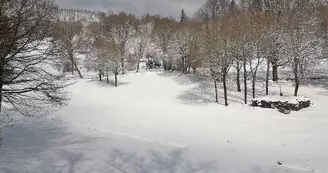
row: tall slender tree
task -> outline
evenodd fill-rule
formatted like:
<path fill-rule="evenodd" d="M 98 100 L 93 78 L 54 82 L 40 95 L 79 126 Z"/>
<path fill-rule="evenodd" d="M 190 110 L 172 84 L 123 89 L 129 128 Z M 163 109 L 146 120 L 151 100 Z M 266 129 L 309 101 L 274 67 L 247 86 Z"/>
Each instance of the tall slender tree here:
<path fill-rule="evenodd" d="M 180 23 L 182 23 L 186 22 L 187 18 L 187 16 L 183 8 L 181 11 L 180 19 Z"/>

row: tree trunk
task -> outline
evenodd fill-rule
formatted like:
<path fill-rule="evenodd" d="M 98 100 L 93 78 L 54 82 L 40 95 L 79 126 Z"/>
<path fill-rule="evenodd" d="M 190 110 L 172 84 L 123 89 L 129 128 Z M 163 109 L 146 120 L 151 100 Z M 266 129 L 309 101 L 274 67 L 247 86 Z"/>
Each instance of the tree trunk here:
<path fill-rule="evenodd" d="M 118 75 L 115 71 L 115 87 L 118 87 L 118 82 L 117 75 Z"/>
<path fill-rule="evenodd" d="M 72 64 L 74 65 L 78 73 L 80 78 L 82 79 L 83 77 L 79 69 L 76 64 L 77 63 Z"/>
<path fill-rule="evenodd" d="M 224 73 L 223 80 L 223 84 L 224 92 L 225 106 L 229 106 L 228 102 L 227 93 L 226 77 L 226 76 Z"/>
<path fill-rule="evenodd" d="M 244 75 L 244 103 L 247 104 L 247 73 L 246 62 L 246 58 L 243 63 Z"/>
<path fill-rule="evenodd" d="M 72 75 L 74 75 L 74 60 L 72 56 L 71 58 L 71 67 Z"/>
<path fill-rule="evenodd" d="M 252 78 L 252 96 L 254 100 L 256 96 L 256 87 L 257 73 L 258 67 L 257 65 L 254 71 L 253 69 Z"/>
<path fill-rule="evenodd" d="M 124 76 L 125 72 L 125 61 L 124 63 L 125 59 L 124 57 L 125 51 L 125 46 L 124 42 L 121 46 L 121 63 L 122 73 Z"/>
<path fill-rule="evenodd" d="M 296 79 L 295 80 L 295 87 L 294 96 L 298 96 L 299 86 L 300 82 Z"/>
<path fill-rule="evenodd" d="M 241 68 L 237 67 L 237 79 L 236 77 L 237 83 L 237 91 L 240 92 L 241 92 L 241 88 L 240 79 L 240 69 Z M 239 66 L 239 65 L 238 64 L 238 66 Z"/>
<path fill-rule="evenodd" d="M 185 69 L 184 64 L 184 56 L 183 55 L 182 60 L 181 64 L 182 62 L 181 67 L 181 72 L 184 73 L 184 67 Z"/>
<path fill-rule="evenodd" d="M 278 81 L 279 80 L 278 73 L 278 64 L 275 62 L 274 61 L 272 68 L 273 72 L 272 70 L 273 76 L 273 81 Z"/>
<path fill-rule="evenodd" d="M 163 60 L 163 65 L 164 71 L 165 71 L 169 70 L 167 68 L 167 64 L 165 60 Z"/>
<path fill-rule="evenodd" d="M 106 70 L 106 74 L 107 84 L 109 83 L 109 74 L 108 70 Z"/>
<path fill-rule="evenodd" d="M 137 74 L 139 72 L 140 64 L 140 57 L 138 57 L 137 64 L 137 72 L 136 70 Z"/>
<path fill-rule="evenodd" d="M 122 73 L 124 76 L 125 72 L 125 70 L 124 66 L 125 68 L 124 59 L 123 57 L 121 61 L 122 61 L 121 69 L 122 67 Z"/>
<path fill-rule="evenodd" d="M 270 62 L 268 58 L 267 62 L 267 66 L 266 79 L 266 95 L 269 95 L 269 82 L 270 68 Z"/>
<path fill-rule="evenodd" d="M 299 67 L 299 63 L 300 63 L 298 58 L 294 58 L 293 65 L 294 66 L 293 71 L 295 79 L 295 85 L 294 96 L 298 96 L 298 93 L 300 81 L 299 70 L 300 70 Z"/>
<path fill-rule="evenodd" d="M 3 88 L 3 85 L 4 81 L 3 77 L 5 76 L 3 75 L 4 69 L 4 65 L 0 65 L 0 112 L 2 112 L 2 108 L 3 96 L 3 90 L 2 92 Z"/>
<path fill-rule="evenodd" d="M 0 112 L 2 112 L 2 100 L 3 96 L 2 93 L 3 95 L 2 89 L 3 91 L 3 83 L 4 82 L 0 81 Z"/>
<path fill-rule="evenodd" d="M 217 81 L 218 80 L 214 79 L 214 83 L 215 91 L 216 100 L 215 100 L 217 104 L 218 102 L 218 92 Z"/>
<path fill-rule="evenodd" d="M 252 96 L 254 100 L 256 96 L 256 90 L 255 92 L 256 86 L 256 76 L 257 75 L 253 76 L 252 83 Z"/>
<path fill-rule="evenodd" d="M 102 81 L 102 73 L 103 72 L 99 71 L 99 80 Z"/>

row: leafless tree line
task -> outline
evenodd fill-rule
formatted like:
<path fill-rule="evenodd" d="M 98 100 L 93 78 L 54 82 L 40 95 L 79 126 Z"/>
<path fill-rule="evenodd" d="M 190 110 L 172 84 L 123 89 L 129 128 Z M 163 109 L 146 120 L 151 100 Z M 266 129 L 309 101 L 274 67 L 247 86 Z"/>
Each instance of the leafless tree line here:
<path fill-rule="evenodd" d="M 244 79 L 244 100 L 247 105 L 247 79 L 251 79 L 252 83 L 252 98 L 256 97 L 255 89 L 256 85 L 258 69 L 261 64 L 266 62 L 267 66 L 266 85 L 266 94 L 269 95 L 269 83 L 270 69 L 272 66 L 272 77 L 273 81 L 279 81 L 278 68 L 281 66 L 290 66 L 294 75 L 295 87 L 294 95 L 297 96 L 299 90 L 300 82 L 312 73 L 317 64 L 319 58 L 325 55 L 322 51 L 328 49 L 325 45 L 327 39 L 319 33 L 327 30 L 326 25 L 327 7 L 324 3 L 314 0 L 273 0 L 242 0 L 238 5 L 234 0 L 230 1 L 224 0 L 208 0 L 199 10 L 196 15 L 202 26 L 201 54 L 207 64 L 206 66 L 210 71 L 216 86 L 217 81 L 222 81 L 224 87 L 225 105 L 228 105 L 226 86 L 227 75 L 231 67 L 235 68 L 237 72 L 236 82 L 238 91 L 241 91 L 240 72 L 243 71 Z"/>
<path fill-rule="evenodd" d="M 77 72 L 79 76 L 84 77 L 79 67 L 83 64 L 89 68 L 99 71 L 100 81 L 105 74 L 108 82 L 111 73 L 114 77 L 116 87 L 119 73 L 124 74 L 129 65 L 135 66 L 137 73 L 140 67 L 140 60 L 148 54 L 156 54 L 161 61 L 164 69 L 170 71 L 175 70 L 184 73 L 195 72 L 199 70 L 207 71 L 214 83 L 217 94 L 218 83 L 222 83 L 224 89 L 225 105 L 228 105 L 227 81 L 231 74 L 231 68 L 236 70 L 236 87 L 239 92 L 244 91 L 246 104 L 248 99 L 248 81 L 252 81 L 252 98 L 256 97 L 256 85 L 259 68 L 263 63 L 267 65 L 266 80 L 266 94 L 269 94 L 269 80 L 272 72 L 273 81 L 279 80 L 278 71 L 280 66 L 287 66 L 291 68 L 294 75 L 295 87 L 295 96 L 297 96 L 301 81 L 313 73 L 318 59 L 326 57 L 328 43 L 327 39 L 328 27 L 328 7 L 326 2 L 314 0 L 243 0 L 237 3 L 233 0 L 208 0 L 191 19 L 182 9 L 179 22 L 173 18 L 147 14 L 141 17 L 121 12 L 117 14 L 97 12 L 98 19 L 92 22 L 80 21 L 74 16 L 61 19 L 55 3 L 51 0 L 2 0 L 0 6 L 0 102 L 20 110 L 20 106 L 35 108 L 50 104 L 61 105 L 65 99 L 63 91 L 64 86 L 58 75 L 49 72 L 47 68 L 54 64 L 65 71 Z M 81 61 L 80 54 L 86 55 L 85 59 Z"/>

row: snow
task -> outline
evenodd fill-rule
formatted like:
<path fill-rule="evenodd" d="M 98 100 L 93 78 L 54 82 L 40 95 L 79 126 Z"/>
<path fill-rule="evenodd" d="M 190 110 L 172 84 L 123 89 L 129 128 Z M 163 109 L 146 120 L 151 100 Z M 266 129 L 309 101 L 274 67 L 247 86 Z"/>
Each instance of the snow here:
<path fill-rule="evenodd" d="M 227 107 L 213 103 L 214 97 L 200 98 L 199 92 L 212 96 L 214 89 L 191 81 L 186 75 L 169 74 L 154 71 L 119 76 L 119 87 L 116 88 L 103 82 L 97 82 L 96 75 L 80 80 L 69 88 L 71 100 L 68 106 L 46 117 L 36 118 L 3 130 L 0 152 L 0 173 L 33 172 L 83 173 L 88 172 L 138 173 L 168 172 L 173 173 L 207 172 L 212 173 L 239 173 L 243 172 L 262 173 L 270 172 L 275 173 L 289 172 L 294 173 L 305 172 L 325 173 L 328 169 L 328 151 L 326 147 L 328 140 L 328 117 L 325 110 L 328 97 L 327 86 L 302 86 L 300 94 L 314 102 L 314 106 L 287 116 L 281 114 L 275 110 L 260 109 L 241 104 L 230 97 L 231 105 Z M 283 88 L 284 93 L 293 93 L 293 86 L 286 83 Z M 269 91 L 275 90 L 279 91 L 278 84 Z M 235 92 L 229 90 L 229 96 Z"/>

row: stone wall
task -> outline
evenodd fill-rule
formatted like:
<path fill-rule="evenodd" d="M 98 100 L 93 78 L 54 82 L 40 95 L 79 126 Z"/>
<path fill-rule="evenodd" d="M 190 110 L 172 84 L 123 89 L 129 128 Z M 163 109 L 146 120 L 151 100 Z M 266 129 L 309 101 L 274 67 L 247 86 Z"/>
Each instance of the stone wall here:
<path fill-rule="evenodd" d="M 298 99 L 291 101 L 283 100 L 285 99 L 280 100 L 276 100 L 260 99 L 253 99 L 252 102 L 251 106 L 256 107 L 266 108 L 273 109 L 277 109 L 281 112 L 285 113 L 285 111 L 299 111 L 305 108 L 307 108 L 311 106 L 311 101 L 307 99 L 302 99 L 298 100 Z"/>

